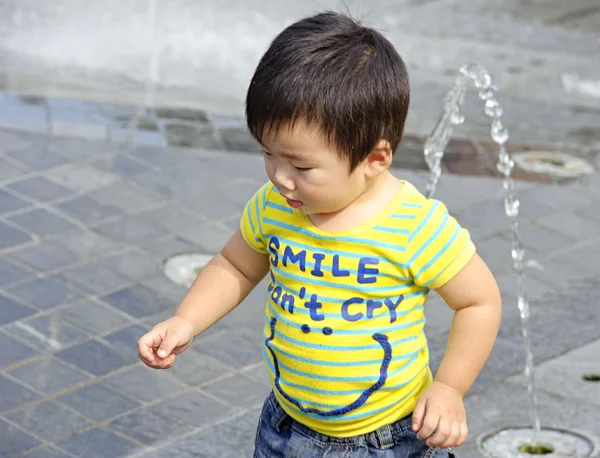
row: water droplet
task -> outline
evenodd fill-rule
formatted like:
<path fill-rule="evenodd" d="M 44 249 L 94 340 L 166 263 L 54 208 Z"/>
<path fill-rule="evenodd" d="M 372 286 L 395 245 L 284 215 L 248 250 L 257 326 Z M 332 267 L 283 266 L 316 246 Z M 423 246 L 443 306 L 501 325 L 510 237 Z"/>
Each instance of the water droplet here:
<path fill-rule="evenodd" d="M 487 89 L 481 90 L 479 92 L 479 98 L 484 101 L 492 98 L 495 97 L 497 91 L 497 87 L 493 85 L 490 85 Z"/>
<path fill-rule="evenodd" d="M 494 142 L 500 145 L 502 145 L 506 143 L 509 138 L 509 134 L 508 129 L 504 128 L 497 130 L 492 127 L 491 130 L 491 136 Z"/>
<path fill-rule="evenodd" d="M 485 107 L 484 111 L 487 116 L 495 118 L 500 118 L 503 113 L 503 108 L 501 104 L 494 98 L 490 98 L 485 101 Z"/>
<path fill-rule="evenodd" d="M 451 122 L 455 125 L 459 125 L 464 123 L 465 121 L 465 116 L 459 113 L 453 113 L 451 117 Z"/>
<path fill-rule="evenodd" d="M 526 320 L 529 318 L 530 314 L 530 310 L 528 302 L 522 297 L 519 297 L 517 303 L 520 313 L 522 320 Z"/>
<path fill-rule="evenodd" d="M 474 83 L 477 89 L 488 89 L 491 83 L 491 78 L 489 74 L 483 69 L 479 69 L 473 78 Z"/>
<path fill-rule="evenodd" d="M 505 201 L 505 211 L 507 216 L 513 218 L 517 216 L 519 212 L 519 208 L 520 204 L 519 200 L 507 198 Z"/>

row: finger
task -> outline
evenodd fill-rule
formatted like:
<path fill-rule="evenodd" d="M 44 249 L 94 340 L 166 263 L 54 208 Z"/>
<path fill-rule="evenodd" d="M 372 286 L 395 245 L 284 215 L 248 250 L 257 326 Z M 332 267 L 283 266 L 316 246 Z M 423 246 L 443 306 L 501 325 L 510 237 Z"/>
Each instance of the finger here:
<path fill-rule="evenodd" d="M 460 422 L 453 422 L 450 429 L 450 433 L 445 441 L 438 445 L 439 448 L 442 449 L 450 447 L 457 447 L 462 444 L 458 443 L 461 433 Z"/>
<path fill-rule="evenodd" d="M 450 419 L 440 418 L 434 433 L 427 441 L 427 445 L 431 447 L 437 447 L 442 448 L 441 446 L 448 438 L 452 432 L 452 423 Z"/>
<path fill-rule="evenodd" d="M 175 361 L 176 355 L 172 354 L 167 357 L 161 360 L 157 363 L 157 369 L 168 369 L 172 367 Z"/>
<path fill-rule="evenodd" d="M 412 415 L 412 428 L 415 432 L 421 429 L 423 420 L 425 413 L 426 402 L 423 398 L 419 398 L 416 405 Z"/>
<path fill-rule="evenodd" d="M 172 333 L 167 330 L 164 337 L 161 342 L 156 353 L 159 358 L 164 359 L 170 356 L 175 348 L 180 345 L 180 340 L 177 334 Z"/>
<path fill-rule="evenodd" d="M 458 440 L 459 444 L 460 445 L 461 445 L 467 440 L 468 436 L 468 427 L 467 423 L 463 421 L 460 425 L 460 435 Z M 458 447 L 458 446 L 459 445 L 455 446 Z"/>
<path fill-rule="evenodd" d="M 422 426 L 419 430 L 417 436 L 418 440 L 424 440 L 429 438 L 437 427 L 440 419 L 439 413 L 430 409 L 426 408 L 426 411 Z"/>
<path fill-rule="evenodd" d="M 157 357 L 155 360 L 151 362 L 147 362 L 146 365 L 154 369 L 167 369 L 173 366 L 175 359 L 175 355 L 172 354 L 166 358 L 162 359 Z"/>
<path fill-rule="evenodd" d="M 138 353 L 141 359 L 145 362 L 154 362 L 155 358 L 153 347 L 153 336 L 149 335 L 149 333 L 140 338 L 138 341 Z"/>

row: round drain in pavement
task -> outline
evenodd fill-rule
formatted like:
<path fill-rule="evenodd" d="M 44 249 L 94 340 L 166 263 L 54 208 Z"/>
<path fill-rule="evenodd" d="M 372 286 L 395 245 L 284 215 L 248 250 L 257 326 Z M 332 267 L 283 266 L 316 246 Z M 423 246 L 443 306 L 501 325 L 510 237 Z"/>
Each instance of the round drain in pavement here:
<path fill-rule="evenodd" d="M 591 457 L 596 450 L 597 446 L 595 442 L 581 434 L 557 428 L 542 428 L 533 444 L 532 442 L 533 432 L 531 428 L 515 427 L 486 433 L 479 437 L 478 445 L 484 456 L 502 458 L 530 458 L 535 455 L 543 455 L 550 458 L 567 457 L 580 458 Z"/>
<path fill-rule="evenodd" d="M 550 176 L 564 178 L 572 178 L 593 173 L 594 169 L 592 165 L 583 159 L 572 156 L 562 152 L 542 151 L 529 151 L 525 152 L 520 152 L 512 153 L 513 160 L 517 166 L 526 171 L 534 173 L 550 175 Z"/>
<path fill-rule="evenodd" d="M 182 254 L 176 255 L 166 260 L 163 265 L 163 271 L 168 279 L 181 286 L 190 287 L 199 273 L 214 256 L 213 255 L 198 253 L 192 253 L 190 254 Z"/>

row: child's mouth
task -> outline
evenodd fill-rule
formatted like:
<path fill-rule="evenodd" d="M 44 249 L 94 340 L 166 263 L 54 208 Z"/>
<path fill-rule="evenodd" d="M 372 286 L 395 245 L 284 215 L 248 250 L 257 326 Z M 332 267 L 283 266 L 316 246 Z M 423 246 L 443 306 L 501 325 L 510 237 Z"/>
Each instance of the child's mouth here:
<path fill-rule="evenodd" d="M 294 208 L 298 208 L 302 206 L 304 202 L 288 199 L 286 197 L 286 201 L 290 207 Z"/>

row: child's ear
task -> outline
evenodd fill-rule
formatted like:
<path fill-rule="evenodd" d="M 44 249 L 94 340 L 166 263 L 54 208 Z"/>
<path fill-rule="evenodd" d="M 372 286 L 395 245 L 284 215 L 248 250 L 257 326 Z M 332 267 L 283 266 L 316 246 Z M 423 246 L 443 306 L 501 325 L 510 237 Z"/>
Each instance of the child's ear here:
<path fill-rule="evenodd" d="M 386 140 L 383 139 L 378 141 L 365 160 L 365 173 L 370 177 L 374 177 L 387 170 L 392 165 L 393 152 L 390 143 Z"/>

